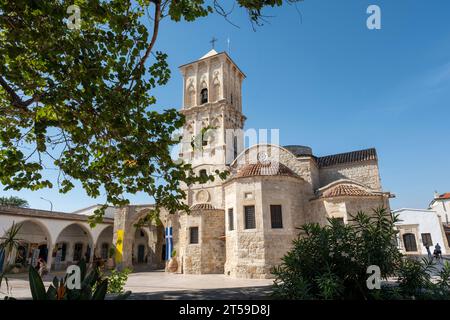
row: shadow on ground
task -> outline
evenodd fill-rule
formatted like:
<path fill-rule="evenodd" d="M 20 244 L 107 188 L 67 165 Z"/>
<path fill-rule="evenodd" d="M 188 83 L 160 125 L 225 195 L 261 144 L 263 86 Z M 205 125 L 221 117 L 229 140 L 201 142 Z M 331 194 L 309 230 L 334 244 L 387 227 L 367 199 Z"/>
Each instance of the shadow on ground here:
<path fill-rule="evenodd" d="M 270 295 L 272 291 L 272 285 L 267 286 L 233 288 L 211 289 L 184 290 L 168 291 L 144 293 L 133 293 L 127 300 L 267 300 L 271 299 Z"/>

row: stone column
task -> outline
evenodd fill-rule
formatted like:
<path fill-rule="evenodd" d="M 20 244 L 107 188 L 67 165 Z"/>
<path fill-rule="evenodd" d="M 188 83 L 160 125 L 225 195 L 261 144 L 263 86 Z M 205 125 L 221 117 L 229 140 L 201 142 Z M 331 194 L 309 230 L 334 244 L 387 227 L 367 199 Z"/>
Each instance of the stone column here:
<path fill-rule="evenodd" d="M 121 263 L 115 266 L 120 270 L 124 268 L 132 266 L 132 246 L 134 234 L 133 233 L 133 227 L 129 221 L 134 208 L 130 206 L 126 206 L 121 208 L 116 211 L 114 219 L 114 230 L 113 243 L 117 248 L 118 232 L 119 230 L 123 230 L 122 254 L 121 259 Z"/>
<path fill-rule="evenodd" d="M 54 244 L 53 246 L 50 242 L 48 245 L 49 250 L 48 248 L 47 263 L 47 268 L 49 272 L 51 270 L 52 260 L 53 262 L 53 258 Z"/>

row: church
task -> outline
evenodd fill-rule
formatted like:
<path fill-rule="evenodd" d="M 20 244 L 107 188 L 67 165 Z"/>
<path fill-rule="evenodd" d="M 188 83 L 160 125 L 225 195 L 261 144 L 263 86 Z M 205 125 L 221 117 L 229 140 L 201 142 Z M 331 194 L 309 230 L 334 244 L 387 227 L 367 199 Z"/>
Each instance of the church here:
<path fill-rule="evenodd" d="M 367 149 L 317 157 L 310 147 L 299 145 L 281 146 L 277 143 L 257 143 L 256 130 L 244 130 L 245 120 L 241 86 L 246 76 L 226 52 L 217 53 L 214 49 L 197 60 L 180 66 L 183 82 L 183 101 L 180 111 L 186 118 L 179 155 L 179 159 L 191 164 L 195 174 L 209 176 L 228 170 L 229 174 L 224 181 L 218 177 L 204 184 L 184 185 L 187 196 L 185 200 L 191 211 L 172 214 L 162 211 L 159 225 L 137 227 L 135 223 L 152 209 L 152 205 L 134 205 L 118 208 L 108 208 L 104 222 L 93 229 L 88 229 L 87 216 L 95 210 L 96 205 L 70 214 L 28 209 L 0 208 L 0 225 L 5 230 L 14 222 L 28 224 L 21 236 L 24 242 L 21 248 L 25 257 L 30 257 L 30 247 L 34 248 L 37 256 L 43 256 L 51 268 L 74 263 L 83 257 L 91 261 L 95 257 L 108 258 L 111 248 L 115 248 L 116 267 L 122 268 L 143 265 L 148 269 L 168 269 L 167 259 L 173 255 L 177 262 L 176 272 L 187 274 L 221 274 L 242 278 L 271 278 L 271 267 L 279 264 L 297 236 L 301 225 L 312 222 L 325 224 L 330 216 L 347 223 L 351 214 L 361 210 L 369 212 L 378 207 L 389 208 L 389 199 L 394 196 L 382 189 L 376 149 Z M 200 134 L 200 144 L 192 143 Z M 244 147 L 246 139 L 250 141 L 248 149 Z"/>
<path fill-rule="evenodd" d="M 186 121 L 183 131 L 183 141 L 179 155 L 182 160 L 191 164 L 197 175 L 213 175 L 217 172 L 227 171 L 231 173 L 225 181 L 217 177 L 208 183 L 184 186 L 191 213 L 161 214 L 164 227 L 171 226 L 171 238 L 178 262 L 178 272 L 189 274 L 208 274 L 215 273 L 244 278 L 271 278 L 271 268 L 280 263 L 283 256 L 290 248 L 298 233 L 298 227 L 308 222 L 327 223 L 327 217 L 334 217 L 347 224 L 349 215 L 361 210 L 368 212 L 380 207 L 389 208 L 390 193 L 383 191 L 379 173 L 376 149 L 361 150 L 319 157 L 314 155 L 311 147 L 296 145 L 282 147 L 276 144 L 254 144 L 245 149 L 244 140 L 253 136 L 243 131 L 246 118 L 243 113 L 242 86 L 245 75 L 226 52 L 217 53 L 214 49 L 199 59 L 179 67 L 183 78 L 183 104 L 180 111 L 185 115 Z M 115 218 L 115 243 L 118 238 L 118 231 L 123 232 L 123 262 L 130 266 L 134 234 L 132 225 L 147 212 L 148 208 L 130 206 L 117 211 Z M 154 227 L 151 233 L 153 252 L 162 251 L 164 233 L 163 228 Z M 199 134 L 211 132 L 203 135 L 199 148 L 191 143 Z M 155 267 L 162 264 L 158 255 L 152 259 Z"/>

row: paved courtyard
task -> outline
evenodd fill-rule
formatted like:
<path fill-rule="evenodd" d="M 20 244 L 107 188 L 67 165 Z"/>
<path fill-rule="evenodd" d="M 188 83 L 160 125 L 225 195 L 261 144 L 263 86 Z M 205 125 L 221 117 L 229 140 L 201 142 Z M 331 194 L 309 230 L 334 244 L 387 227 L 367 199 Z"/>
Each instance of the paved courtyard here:
<path fill-rule="evenodd" d="M 137 272 L 130 274 L 125 289 L 133 292 L 131 299 L 145 299 L 149 300 L 162 299 L 222 299 L 226 300 L 231 299 L 267 299 L 270 293 L 270 287 L 274 280 L 240 279 L 231 278 L 224 275 L 193 275 L 171 274 L 160 271 L 146 272 Z M 11 295 L 16 298 L 31 298 L 31 294 L 28 282 L 27 274 L 9 275 L 9 282 L 11 289 Z M 44 282 L 47 287 L 50 283 L 51 279 L 56 275 L 60 277 L 64 274 L 60 272 L 61 273 L 51 274 L 44 277 Z M 0 299 L 4 297 L 5 286 L 2 283 Z"/>

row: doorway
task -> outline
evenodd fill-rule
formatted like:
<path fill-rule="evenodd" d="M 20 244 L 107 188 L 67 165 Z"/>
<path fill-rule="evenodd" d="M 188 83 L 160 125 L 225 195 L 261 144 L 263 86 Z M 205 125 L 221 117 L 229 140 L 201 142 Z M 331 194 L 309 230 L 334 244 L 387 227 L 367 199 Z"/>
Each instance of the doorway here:
<path fill-rule="evenodd" d="M 38 246 L 39 250 L 39 258 L 41 258 L 46 262 L 47 262 L 48 252 L 47 244 L 43 244 Z"/>
<path fill-rule="evenodd" d="M 145 246 L 141 244 L 141 245 L 138 246 L 138 261 L 136 262 L 140 263 L 144 263 L 145 261 Z"/>

